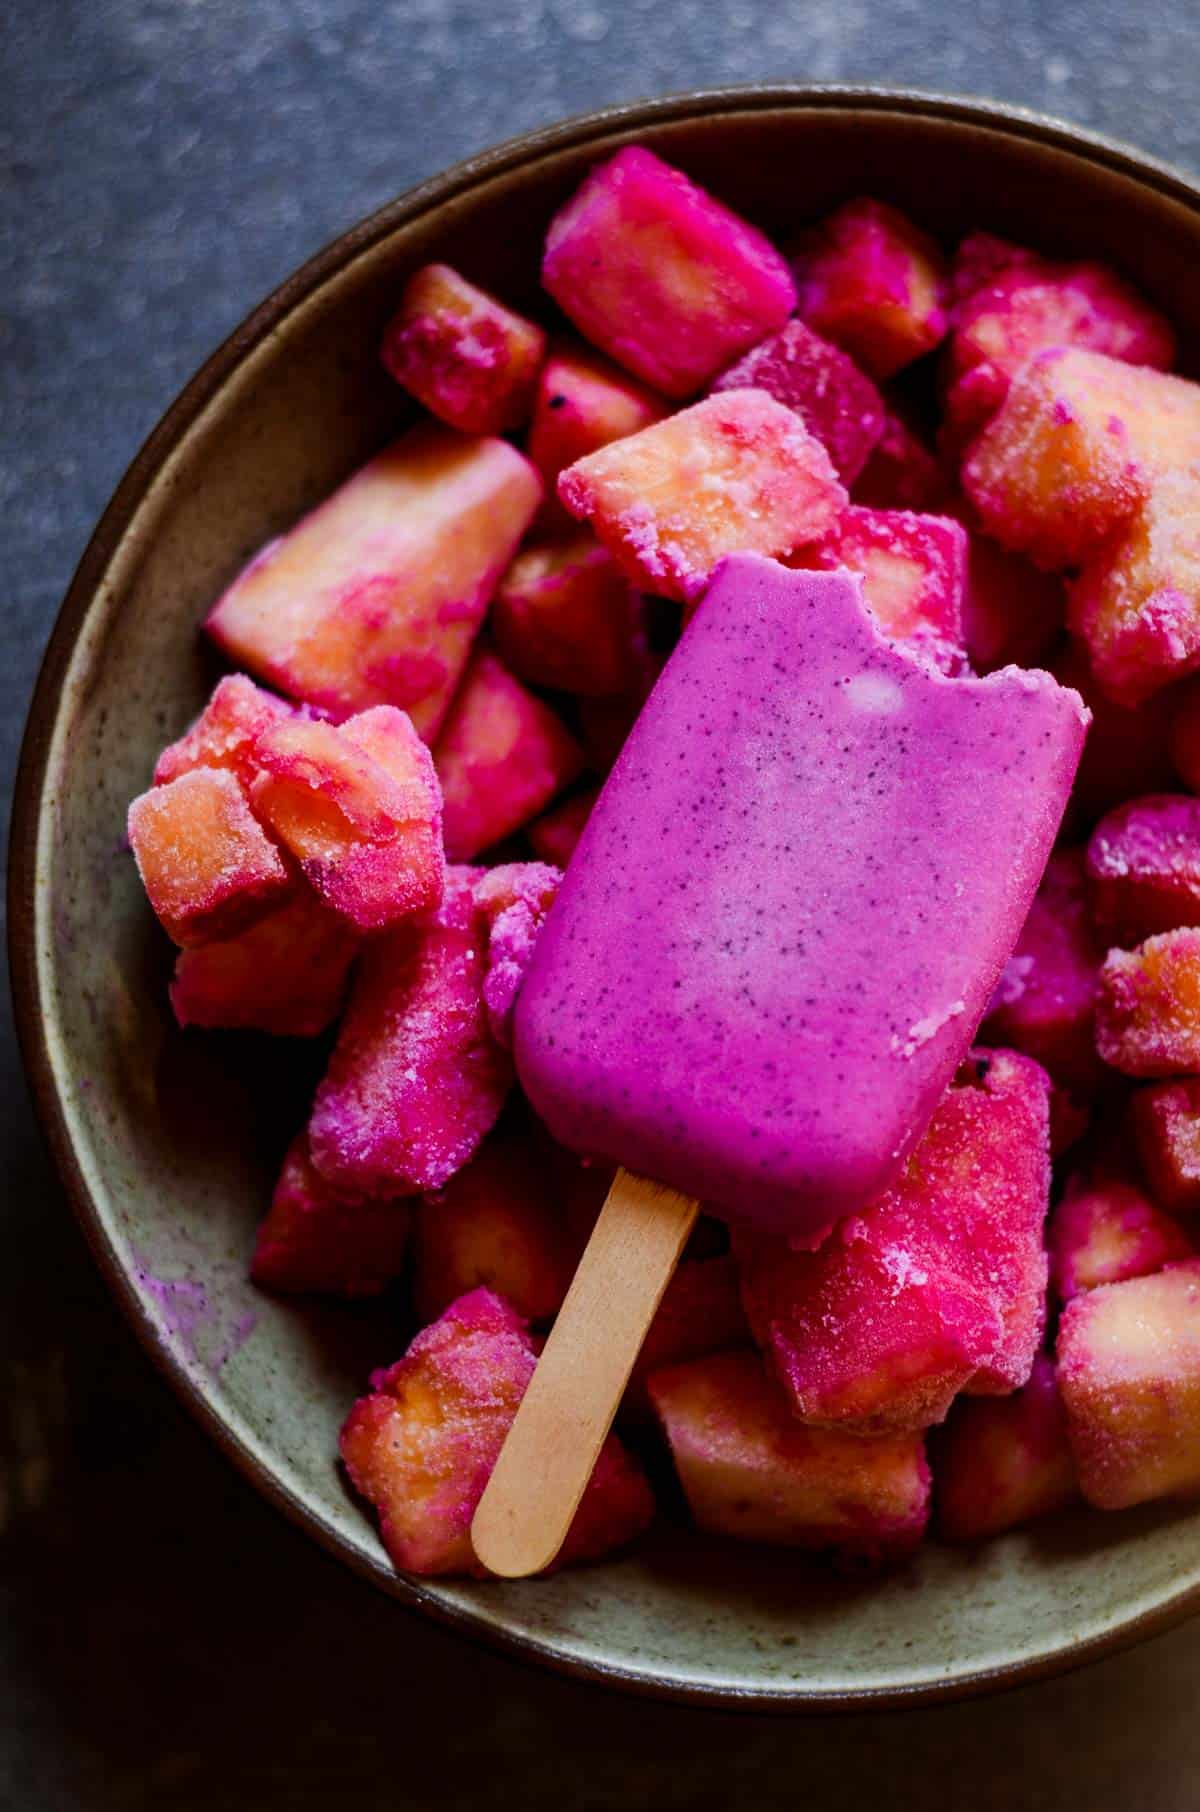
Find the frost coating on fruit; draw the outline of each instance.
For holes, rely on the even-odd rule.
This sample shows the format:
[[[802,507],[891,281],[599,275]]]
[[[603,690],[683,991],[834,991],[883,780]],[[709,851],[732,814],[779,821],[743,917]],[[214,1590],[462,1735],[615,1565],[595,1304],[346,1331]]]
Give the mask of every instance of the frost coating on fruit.
[[[482,989],[489,1026],[496,1041],[506,1050],[511,1049],[511,1022],[516,999],[546,917],[562,879],[561,869],[541,863],[512,863],[488,870],[476,887],[476,897],[488,921],[488,968]]]
[[[467,860],[512,834],[537,815],[575,778],[582,765],[582,753],[559,716],[539,698],[525,688],[488,649],[480,647],[473,656],[435,747],[434,759],[443,800],[442,820],[446,854],[451,861]]]
[[[520,426],[528,416],[546,344],[545,331],[470,282],[450,266],[434,263],[421,268],[409,279],[399,309],[384,332],[382,362],[393,377],[449,427],[471,434],[500,434]]]
[[[512,1082],[511,1061],[490,1032],[483,992],[487,968],[487,921],[475,897],[478,869],[449,868],[445,896],[437,911],[369,941],[364,951],[325,1078],[318,1088],[309,1127],[313,1162],[334,1188],[365,1197],[405,1196],[440,1187],[467,1162],[498,1118]]]
[[[1200,476],[1193,470],[1167,473],[1155,478],[1146,496],[1131,518],[1097,547],[1069,588],[1068,620],[1072,631],[1087,647],[1096,680],[1113,702],[1132,707],[1200,666]]]
[[[633,145],[597,167],[553,219],[547,232],[542,268],[542,284],[585,337],[653,388],[675,399],[692,395],[736,356],[782,325],[795,307],[796,289],[786,261],[762,234],[650,151]]]
[[[1051,855],[1041,883],[983,1022],[983,1035],[990,1041],[1015,1047],[1040,1063],[1060,1085],[1086,1096],[1094,1092],[1102,1076],[1094,1039],[1094,1015],[1100,967],[1108,946],[1093,927],[1086,887],[1085,852],[1079,848],[1059,848]]]
[[[999,411],[973,445],[962,470],[963,487],[987,531],[1004,546],[1026,553],[1040,566],[1052,569],[1076,566],[1136,512],[1166,470],[1200,459],[1200,388],[1183,379],[1078,348],[1057,348],[1037,354],[1017,374]]]
[[[897,209],[868,197],[848,202],[797,241],[792,259],[798,290],[797,312],[810,326],[847,351],[865,370],[878,379],[886,378],[940,344],[948,325],[945,263],[935,242]]]
[[[1133,1118],[1139,1153],[1153,1193],[1171,1213],[1187,1217],[1190,1225],[1200,1205],[1200,1078],[1154,1085],[1136,1092],[1133,1103]]]
[[[228,658],[293,698],[340,718],[386,703],[406,710],[426,742],[434,739],[495,588],[541,501],[542,484],[530,463],[505,440],[461,436],[438,424],[417,427],[385,449],[248,565],[212,609],[204,627]]]
[[[1179,1224],[1155,1204],[1134,1174],[1103,1170],[1077,1173],[1069,1179],[1062,1199],[1052,1212],[1047,1235],[1052,1285],[1065,1302],[1089,1289],[1154,1273],[1170,1263],[1191,1256],[1196,1248]]]
[[[1185,927],[1148,938],[1134,950],[1111,949],[1101,969],[1096,1015],[1097,1049],[1105,1061],[1128,1076],[1152,1078],[1184,1074],[1200,1069],[1200,927]]]
[[[796,1251],[785,1240],[738,1236],[744,1299],[751,1328],[802,1421],[872,1434],[922,1428],[942,1420],[952,1400],[964,1387],[981,1394],[1011,1391],[1027,1378],[1042,1332],[1047,1267],[1041,1236],[1049,1199],[1048,1082],[1038,1066],[1014,1053],[978,1051],[963,1068],[962,1079],[950,1088],[896,1183],[866,1210],[841,1222],[815,1252]]]
[[[1017,372],[1034,354],[1054,346],[1078,346],[1133,364],[1168,370],[1176,357],[1175,335],[1164,317],[1109,268],[1098,262],[1058,263],[985,234],[973,234],[961,243],[954,262],[951,332],[944,355],[945,417],[943,435],[952,446],[964,447],[1000,407]]]
[[[778,556],[829,531],[848,500],[825,449],[793,411],[757,389],[721,392],[576,463],[559,477],[559,496],[574,516],[585,520],[633,581],[654,593],[690,602],[702,591],[722,557],[738,551]]]
[[[632,434],[662,418],[670,406],[662,399],[585,345],[562,342],[553,347],[540,373],[525,452],[544,480],[548,499],[542,515],[562,513],[555,499],[556,480],[563,469],[611,442]]]
[[[822,540],[797,552],[787,564],[819,570],[845,569],[862,574],[865,600],[882,633],[951,675],[963,671],[967,663],[963,639],[963,612],[967,572],[967,534],[961,524],[951,518],[907,511],[878,510],[850,505]]]
[[[715,392],[748,388],[760,388],[797,413],[827,451],[839,478],[847,487],[855,483],[884,432],[889,413],[877,388],[843,351],[814,333],[800,320],[793,318],[776,334],[764,340],[717,377],[710,388]]]
[[[1101,1509],[1118,1509],[1164,1496],[1193,1495],[1200,1490],[1200,1259],[1192,1259],[1151,1276],[1106,1286],[1077,1297],[1064,1311],[1057,1343],[1058,1373],[1071,1444],[1084,1497]]]
[[[295,858],[304,877],[326,905],[360,932],[375,932],[437,906],[446,875],[442,839],[442,800],[432,759],[404,711],[381,705],[345,720],[340,726],[296,717],[265,732],[255,744],[254,756],[260,770],[251,788],[252,807]]]
[[[154,767],[154,784],[162,785],[197,767],[231,769],[247,790],[259,771],[254,749],[258,738],[267,730],[292,718],[295,707],[260,688],[244,674],[233,674],[219,681],[201,714],[183,736],[162,751]]]
[[[1156,794],[1131,799],[1106,814],[1093,831],[1087,850],[1087,876],[1091,908],[1098,927],[1112,941],[1128,945],[1150,935],[1188,925],[1200,925],[1200,798],[1178,794]]]
[[[164,929],[178,946],[189,948],[238,933],[280,905],[293,886],[293,878],[280,853],[251,810],[240,782],[229,768],[196,767],[134,799],[128,811],[128,837],[148,899]]]
[[[471,1521],[536,1364],[537,1348],[523,1319],[491,1291],[478,1288],[453,1303],[438,1320],[418,1334],[399,1363],[373,1374],[370,1394],[356,1402],[341,1431],[340,1452],[352,1485],[376,1510],[384,1543],[396,1568],[423,1576],[484,1575],[470,1544]],[[639,1465],[612,1434],[607,1439],[554,1567],[597,1559],[641,1534],[653,1516],[653,1497]]]

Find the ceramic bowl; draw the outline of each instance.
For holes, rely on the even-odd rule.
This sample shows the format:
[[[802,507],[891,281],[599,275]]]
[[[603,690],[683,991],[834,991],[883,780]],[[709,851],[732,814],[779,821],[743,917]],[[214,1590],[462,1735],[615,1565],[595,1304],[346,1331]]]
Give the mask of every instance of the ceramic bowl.
[[[395,1359],[406,1335],[393,1307],[290,1306],[254,1292],[244,1276],[252,1234],[314,1057],[273,1042],[175,1032],[164,992],[169,959],[121,840],[126,803],[147,784],[155,752],[195,714],[214,675],[195,631],[206,606],[252,551],[330,489],[404,420],[404,404],[377,364],[378,337],[408,271],[431,257],[458,262],[509,299],[531,301],[544,223],[593,162],[629,140],[646,141],[765,227],[782,233],[855,192],[881,194],[946,236],[980,225],[1054,252],[1112,258],[1176,321],[1191,370],[1200,347],[1200,190],[1162,165],[1068,127],[989,105],[914,95],[782,87],[697,94],[603,112],[510,143],[427,183],[347,233],[290,279],[210,358],[136,458],[91,541],[55,628],[32,709],[19,783],[13,847],[12,955],[21,1036],[42,1119],[70,1194],[107,1280],[153,1357],[220,1446],[272,1501],[357,1570],[403,1601],[453,1626],[577,1674],[679,1698],[795,1709],[943,1697],[1046,1674],[1160,1629],[1200,1601],[1200,1508],[1068,1517],[965,1554],[930,1545],[911,1569],[881,1584],[840,1580],[789,1555],[706,1541],[668,1519],[636,1553],[541,1583],[426,1583],[397,1576],[333,1464],[337,1425],[373,1365]]]

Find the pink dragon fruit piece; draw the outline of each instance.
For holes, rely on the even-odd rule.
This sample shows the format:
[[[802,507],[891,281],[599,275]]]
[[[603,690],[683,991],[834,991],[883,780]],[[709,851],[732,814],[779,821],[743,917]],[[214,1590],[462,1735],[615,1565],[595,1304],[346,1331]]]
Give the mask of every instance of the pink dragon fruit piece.
[[[494,590],[539,506],[543,489],[536,471],[514,447],[501,439],[465,437],[437,424],[418,427],[381,452],[280,539],[262,550],[216,603],[204,627],[228,658],[289,695],[339,719],[383,703],[403,708],[428,743],[435,738]]]
[[[848,1562],[881,1565],[905,1559],[921,1541],[929,1515],[930,1482],[920,1434],[908,1433],[865,1439],[834,1430],[806,1427],[795,1418],[786,1397],[752,1352],[731,1351],[698,1358],[654,1372],[646,1389],[664,1431],[693,1519],[706,1531],[739,1539],[831,1553]]]
[[[760,342],[715,379],[710,388],[714,392],[757,387],[795,411],[828,452],[837,475],[848,488],[856,482],[884,431],[888,410],[876,386],[838,347],[816,334],[800,320],[793,318],[776,334]]]
[[[363,1197],[403,1196],[441,1187],[465,1165],[498,1118],[512,1082],[511,1060],[491,1036],[483,995],[487,966],[488,925],[474,893],[480,870],[450,868],[443,902],[437,911],[371,940],[364,950],[327,1073],[317,1092],[309,1128],[312,1156],[317,1169],[336,1189]]]
[[[148,899],[162,926],[177,945],[187,948],[237,934],[278,907],[294,886],[294,878],[277,847],[254,816],[240,782],[229,768],[193,768],[135,798],[128,810],[128,837]]]
[[[842,1222],[815,1252],[798,1251],[779,1239],[743,1236],[737,1240],[747,1315],[756,1338],[803,1421],[873,1434],[923,1428],[942,1419],[958,1391],[1004,1392],[1025,1382],[1041,1337],[1047,1269],[1041,1240],[1049,1193],[1047,1078],[1037,1065],[1014,1053],[976,1051],[947,1093],[897,1183],[865,1211]]]
[[[547,233],[542,269],[543,285],[584,336],[643,381],[670,398],[687,398],[743,351],[782,326],[795,307],[796,289],[786,261],[761,233],[647,149],[631,145],[597,167],[554,218]]]
[[[408,281],[398,311],[386,328],[382,348],[382,361],[393,378],[450,427],[471,434],[500,434],[521,426],[531,411],[534,389],[546,349],[545,331],[473,284],[450,266],[434,263],[420,268]]]
[[[738,551],[777,555],[823,537],[848,501],[825,449],[793,411],[758,389],[721,391],[625,440],[615,442],[569,467],[559,478],[559,496],[574,516],[586,520],[632,581],[650,592],[692,603],[702,591],[722,556]]]
[[[425,1576],[484,1575],[470,1543],[469,1526],[536,1364],[537,1348],[524,1320],[491,1291],[480,1288],[455,1301],[438,1320],[418,1334],[399,1363],[373,1374],[370,1393],[354,1405],[340,1433],[340,1452],[353,1488],[375,1508],[384,1544],[397,1569]],[[654,1499],[641,1468],[613,1434],[607,1438],[555,1566],[597,1559],[639,1535],[653,1517]]]
[[[944,1427],[938,1432],[933,1450],[937,1529],[945,1540],[966,1544],[987,1539],[1050,1514],[1075,1500],[1079,1492],[1052,1358],[1039,1353],[1027,1383],[1014,1394],[1000,1398],[964,1398],[954,1405]]]
[[[312,1164],[306,1136],[301,1132],[288,1149],[267,1216],[258,1229],[250,1277],[264,1289],[283,1294],[328,1294],[359,1298],[380,1294],[402,1269],[411,1225],[411,1210],[404,1201],[359,1201],[343,1197],[321,1177]]]
[[[488,648],[475,651],[435,747],[434,759],[443,799],[442,821],[446,852],[451,861],[465,860],[509,836],[542,811],[575,778],[583,763],[582,752],[556,713],[520,683]]]

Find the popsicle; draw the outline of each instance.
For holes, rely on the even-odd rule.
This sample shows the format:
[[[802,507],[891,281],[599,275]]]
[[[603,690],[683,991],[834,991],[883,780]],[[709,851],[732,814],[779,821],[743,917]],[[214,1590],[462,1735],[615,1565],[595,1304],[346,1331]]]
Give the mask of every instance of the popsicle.
[[[1047,675],[1007,668],[985,679],[948,677],[912,660],[877,634],[853,575],[791,571],[761,556],[736,554],[722,562],[595,805],[533,956],[516,1009],[513,1047],[524,1090],[556,1139],[582,1154],[623,1164],[475,1521],[476,1551],[493,1572],[536,1571],[551,1559],[701,1196],[734,1219],[809,1245],[886,1186],[920,1135],[968,1045],[1023,921],[1056,834],[1087,727],[1082,701]]]

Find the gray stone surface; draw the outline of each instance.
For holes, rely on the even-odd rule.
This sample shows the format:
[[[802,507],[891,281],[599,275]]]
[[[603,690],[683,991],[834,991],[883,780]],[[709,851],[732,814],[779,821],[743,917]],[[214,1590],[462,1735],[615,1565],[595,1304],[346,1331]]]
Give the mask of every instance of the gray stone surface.
[[[776,1806],[1000,1809],[1185,1812],[1200,1777],[1200,1627],[1063,1681],[971,1707],[819,1723],[727,1718],[618,1699],[534,1674],[428,1629],[339,1570],[243,1488],[156,1382],[102,1293],[35,1139],[7,1020],[0,1030],[4,1260],[0,1273],[0,1805],[7,1812],[133,1812],[137,1808],[469,1807],[499,1791],[534,1808]],[[1179,0],[980,0],[954,9],[925,0],[484,0],[7,0],[0,12],[0,482],[6,558],[0,736],[4,800],[41,644],[89,529],[141,439],[208,350],[291,268],[349,222],[449,161],[522,129],[609,100],[737,79],[873,80],[997,95],[1070,117],[1200,166],[1200,17]]]

